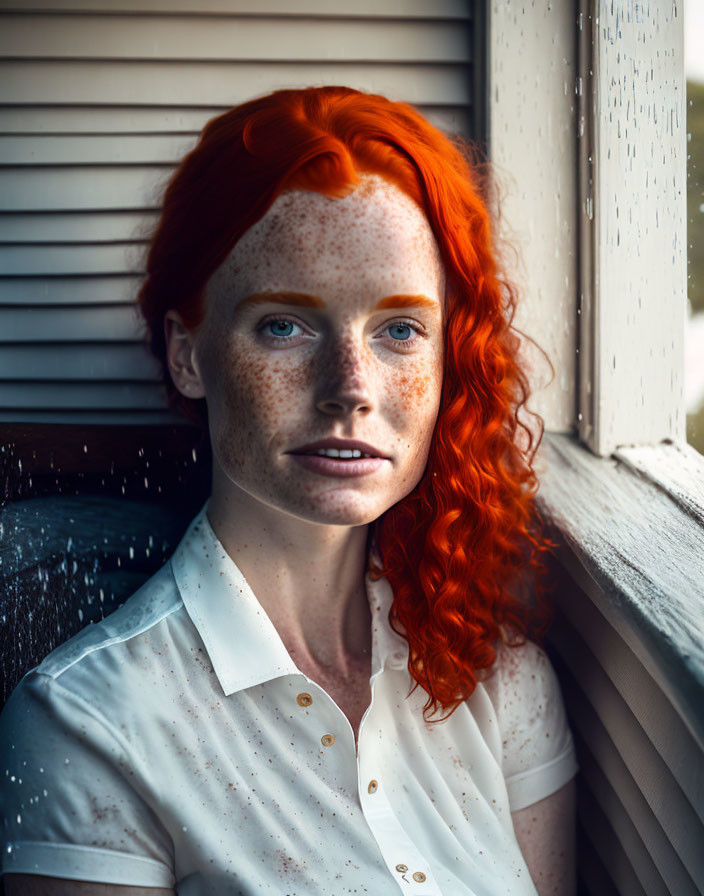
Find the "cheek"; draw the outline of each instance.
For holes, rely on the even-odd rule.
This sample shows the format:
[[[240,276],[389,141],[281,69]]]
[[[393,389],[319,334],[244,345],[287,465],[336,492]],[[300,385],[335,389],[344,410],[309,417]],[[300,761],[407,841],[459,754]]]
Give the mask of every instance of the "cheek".
[[[416,408],[420,405],[424,405],[428,403],[428,399],[431,386],[431,377],[427,374],[423,374],[416,376],[404,376],[401,381],[400,386],[400,398],[408,408]]]
[[[399,417],[403,419],[403,429],[413,429],[420,437],[422,430],[433,426],[439,408],[441,384],[441,361],[436,364],[425,364],[409,365],[397,379],[393,389],[389,389],[392,413],[394,408]]]
[[[305,378],[305,372],[270,357],[264,358],[251,348],[239,347],[234,341],[223,351],[213,353],[212,357],[209,399],[212,395],[217,427],[222,431],[240,434],[237,442],[242,443],[243,439],[259,441],[263,438],[270,440],[282,422],[296,413],[303,393]]]

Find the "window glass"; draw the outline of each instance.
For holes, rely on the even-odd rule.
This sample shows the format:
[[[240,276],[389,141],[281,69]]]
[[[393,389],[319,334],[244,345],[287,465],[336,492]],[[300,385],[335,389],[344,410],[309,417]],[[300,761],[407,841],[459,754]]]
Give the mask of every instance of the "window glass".
[[[687,419],[687,441],[704,455],[704,5],[691,0],[685,5],[685,59],[687,79],[686,118],[687,146],[688,317],[685,341],[685,399]]]

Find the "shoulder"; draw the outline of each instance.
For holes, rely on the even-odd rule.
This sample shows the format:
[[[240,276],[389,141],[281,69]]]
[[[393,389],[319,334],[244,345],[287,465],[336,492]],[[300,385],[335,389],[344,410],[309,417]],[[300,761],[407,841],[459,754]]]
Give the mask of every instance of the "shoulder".
[[[86,627],[26,674],[10,696],[0,716],[0,754],[6,774],[0,778],[0,812],[6,820],[3,843],[14,846],[9,857],[5,854],[5,868],[28,873],[36,868],[50,877],[65,877],[66,869],[87,880],[101,880],[108,860],[114,879],[161,886],[172,885],[173,848],[167,826],[155,810],[164,791],[164,774],[156,774],[152,757],[164,754],[164,715],[173,704],[174,691],[182,682],[168,672],[185,667],[177,658],[194,643],[169,562],[117,610],[98,623]]]
[[[550,696],[558,683],[551,663],[545,651],[537,644],[529,639],[513,647],[501,641],[497,646],[497,656],[490,674],[484,682],[485,687],[496,706],[503,714],[507,712],[514,714],[527,709],[524,698],[529,698],[532,704],[544,696]]]
[[[169,561],[119,608],[99,622],[86,627],[46,657],[37,670],[54,678],[64,677],[75,664],[98,659],[112,648],[132,642],[135,645],[170,616],[177,612],[183,605]]]
[[[545,651],[534,642],[527,640],[522,644],[512,647],[502,642],[497,648],[497,658],[490,674],[482,684],[493,705],[501,734],[502,748],[502,768],[508,787],[513,811],[545,797],[572,776],[577,769],[572,738],[559,681],[552,664]]]
[[[179,617],[181,601],[168,563],[117,610],[98,623],[90,625],[46,657],[40,665],[27,673],[11,694],[0,715],[0,755],[6,769],[13,769],[14,778],[1,781],[0,802],[15,798],[5,790],[15,781],[31,781],[30,769],[51,780],[55,792],[60,788],[67,801],[69,785],[78,784],[71,775],[83,775],[86,780],[113,780],[118,768],[134,768],[144,751],[150,724],[167,702],[174,685],[164,673],[164,662],[171,660],[163,646],[167,640],[176,641],[175,632],[183,629],[184,622],[172,624]]]
[[[502,738],[503,767],[505,775],[517,774],[548,759],[572,743],[560,685],[554,669],[545,651],[534,642],[527,640],[520,645],[512,646],[502,643],[497,647],[497,657],[490,676],[482,683],[494,707]]]
[[[496,645],[496,659],[483,681],[484,687],[498,710],[502,711],[509,710],[516,700],[531,694],[538,695],[541,690],[554,686],[555,680],[554,671],[546,652],[536,643],[527,639],[522,643],[512,646],[502,641]]]
[[[119,608],[99,622],[87,626],[47,656],[40,664],[25,675],[11,696],[3,716],[16,704],[30,705],[39,697],[42,702],[50,701],[58,706],[68,700],[85,702],[97,708],[102,706],[107,716],[110,702],[121,694],[128,701],[131,692],[138,688],[146,666],[158,664],[160,660],[154,641],[164,640],[159,636],[170,627],[187,624],[187,617],[171,568],[169,561]]]

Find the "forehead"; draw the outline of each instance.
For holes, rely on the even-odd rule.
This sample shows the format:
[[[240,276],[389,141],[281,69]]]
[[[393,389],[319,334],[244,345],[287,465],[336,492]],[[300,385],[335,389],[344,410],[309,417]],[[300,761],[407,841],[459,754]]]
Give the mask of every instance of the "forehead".
[[[318,294],[322,291],[333,294],[343,288],[348,293],[353,283],[363,290],[422,293],[441,300],[444,290],[444,274],[439,249],[427,219],[412,199],[395,186],[376,175],[362,175],[356,189],[343,198],[331,198],[311,191],[295,190],[281,194],[262,218],[246,231],[208,284],[209,292],[226,288],[230,297],[238,300],[255,292],[281,289]]]

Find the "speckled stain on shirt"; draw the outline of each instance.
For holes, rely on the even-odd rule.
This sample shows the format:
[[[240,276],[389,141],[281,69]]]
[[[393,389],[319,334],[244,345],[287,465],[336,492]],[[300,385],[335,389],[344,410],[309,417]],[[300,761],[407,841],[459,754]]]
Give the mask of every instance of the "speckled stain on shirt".
[[[389,893],[536,896],[512,829],[510,813],[552,793],[572,777],[577,767],[556,679],[546,656],[533,645],[501,650],[495,671],[447,721],[430,727],[422,719],[423,694],[409,692],[406,644],[387,624],[391,593],[385,580],[366,580],[374,631],[372,650],[372,702],[360,728],[357,750],[349,721],[326,692],[297,669],[235,563],[220,549],[203,510],[168,564],[118,611],[63,645],[26,677],[2,714],[3,762],[0,790],[8,822],[3,849],[3,869],[147,886],[177,887],[179,896],[217,894],[314,894]],[[325,734],[335,738],[328,747],[320,743]]]

